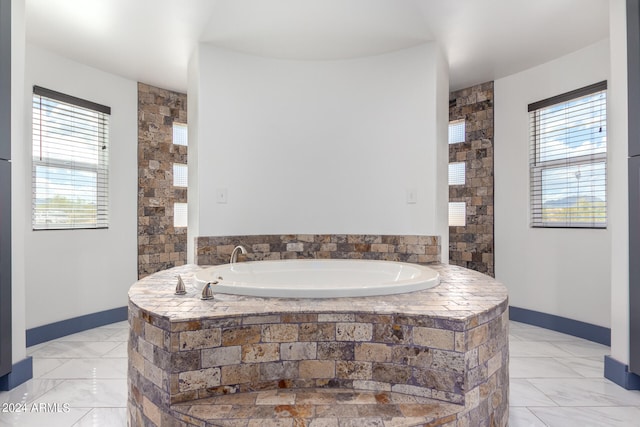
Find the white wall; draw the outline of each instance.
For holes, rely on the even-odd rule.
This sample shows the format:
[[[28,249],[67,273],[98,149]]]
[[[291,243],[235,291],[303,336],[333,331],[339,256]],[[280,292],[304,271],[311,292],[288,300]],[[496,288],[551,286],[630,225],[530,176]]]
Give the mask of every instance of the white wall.
[[[627,91],[627,78],[626,7],[625,2],[612,0],[610,4],[609,18],[611,59],[611,77],[608,91],[609,163],[608,179],[609,199],[609,212],[611,237],[611,358],[625,364],[629,364],[629,338],[630,334],[629,315],[629,245],[628,200],[628,132]]]
[[[189,92],[190,126],[190,160],[194,144],[198,154],[197,177],[200,189],[189,188],[190,202],[198,198],[199,229],[191,235],[322,233],[424,234],[443,235],[443,259],[448,259],[446,216],[447,181],[446,168],[448,148],[446,138],[448,98],[448,73],[442,54],[436,44],[429,44],[384,55],[339,61],[297,61],[273,59],[236,53],[200,44],[197,61],[192,61]],[[228,204],[216,203],[216,188],[227,188]],[[417,189],[418,204],[406,204],[407,189]],[[198,91],[198,102],[193,101],[194,89]]]
[[[105,230],[85,230],[31,231],[31,199],[27,196],[15,210],[24,218],[23,229],[17,232],[25,235],[25,257],[26,307],[27,329],[61,320],[127,305],[127,290],[137,279],[137,83],[66,59],[27,43],[25,89],[25,136],[22,148],[23,163],[20,167],[24,173],[13,186],[28,195],[31,191],[31,86],[36,85],[106,105],[111,107],[110,130],[110,174],[109,179],[110,227]]]
[[[605,230],[583,229],[535,229],[529,227],[529,123],[527,104],[607,79],[609,75],[609,40],[604,40],[591,46],[558,59],[495,81],[495,258],[496,278],[509,287],[510,305],[574,319],[606,327],[610,327],[611,273],[611,227]],[[619,142],[609,140],[609,145]]]

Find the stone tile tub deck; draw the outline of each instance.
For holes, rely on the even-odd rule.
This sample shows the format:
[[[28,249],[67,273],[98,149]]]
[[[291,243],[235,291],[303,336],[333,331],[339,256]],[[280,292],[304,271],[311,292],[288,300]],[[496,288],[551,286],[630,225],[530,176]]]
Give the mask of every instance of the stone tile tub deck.
[[[429,264],[441,274],[441,284],[428,290],[390,296],[324,299],[264,298],[216,294],[214,300],[202,301],[193,276],[202,266],[188,265],[158,272],[135,283],[129,291],[129,425],[134,426],[311,426],[444,426],[449,427],[506,426],[508,418],[508,327],[507,292],[504,286],[486,275],[451,265]],[[174,295],[177,274],[183,276],[187,289],[187,295]]]

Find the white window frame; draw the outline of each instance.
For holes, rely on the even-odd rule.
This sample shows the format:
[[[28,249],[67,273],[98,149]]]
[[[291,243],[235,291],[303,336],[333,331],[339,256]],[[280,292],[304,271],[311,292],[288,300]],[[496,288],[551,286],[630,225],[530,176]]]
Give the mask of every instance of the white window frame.
[[[108,173],[109,167],[109,116],[111,111],[109,107],[37,86],[33,87],[32,183],[32,230],[104,229],[109,227]],[[44,193],[55,196],[67,194],[63,191],[56,190],[54,186],[38,179],[38,168],[58,169],[69,172],[89,172],[95,175],[95,188],[96,200],[95,215],[78,219],[64,212],[64,208],[57,210],[49,208],[39,209],[37,195]],[[43,138],[47,138],[46,147],[58,152],[72,148],[81,131],[69,135],[62,133],[55,135],[55,125],[65,119],[64,126],[96,125],[96,136],[88,137],[86,145],[97,149],[97,163],[86,162],[80,155],[68,159],[62,159],[46,155],[42,149],[44,142]],[[67,109],[68,117],[61,114],[49,117],[42,117],[51,111],[42,107],[43,103],[56,103]],[[76,183],[71,179],[63,184],[75,190],[84,191],[80,186],[74,187]],[[82,119],[83,111],[96,116],[96,120]],[[87,150],[86,146],[78,151]]]
[[[531,138],[530,175],[530,227],[535,228],[584,228],[605,229],[607,225],[607,209],[606,205],[607,193],[606,186],[607,152],[595,152],[582,155],[569,155],[551,160],[541,160],[539,121],[536,114],[544,109],[584,97],[591,96],[603,92],[605,97],[604,122],[605,142],[606,140],[606,96],[607,82],[603,81],[595,84],[547,99],[529,105]],[[604,180],[603,187],[605,194],[604,206],[605,214],[604,221],[595,220],[595,215],[591,220],[583,221],[571,217],[569,221],[545,220],[542,189],[543,175],[545,171],[561,168],[568,168],[578,166],[595,165],[604,164]],[[572,125],[565,125],[566,130]]]

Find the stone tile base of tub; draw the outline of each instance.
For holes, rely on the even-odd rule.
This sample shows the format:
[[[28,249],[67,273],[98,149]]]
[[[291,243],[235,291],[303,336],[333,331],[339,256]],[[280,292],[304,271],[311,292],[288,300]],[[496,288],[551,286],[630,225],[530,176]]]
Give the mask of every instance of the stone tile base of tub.
[[[129,291],[129,319],[131,331],[129,342],[129,403],[130,425],[161,426],[190,425],[177,423],[175,405],[196,405],[204,399],[231,395],[251,397],[255,392],[267,392],[324,389],[347,393],[369,392],[375,394],[431,399],[460,407],[455,418],[444,426],[505,426],[508,418],[508,317],[506,289],[491,277],[459,267],[436,264],[432,265],[441,275],[441,285],[424,291],[381,297],[318,299],[259,298],[220,294],[210,301],[201,301],[193,276],[201,267],[190,265],[156,273],[137,282]],[[187,295],[173,296],[176,274],[181,274],[187,286]],[[241,417],[237,411],[238,425],[249,426],[250,417]],[[237,424],[202,423],[198,426]]]
[[[334,389],[301,389],[299,390],[274,390],[228,395],[204,399],[173,406],[171,410],[173,417],[181,422],[183,426],[227,426],[266,427],[271,426],[292,427],[313,426],[328,427],[351,426],[355,427],[370,426],[391,426],[395,427],[410,426],[455,426],[457,415],[465,407],[430,399],[389,392],[357,391]]]
[[[308,235],[266,235],[197,237],[196,243],[197,265],[216,265],[228,263],[233,249],[236,245],[244,245],[249,253],[238,258],[242,260],[271,260],[304,258],[367,259],[423,263],[440,262],[440,236],[406,235]]]

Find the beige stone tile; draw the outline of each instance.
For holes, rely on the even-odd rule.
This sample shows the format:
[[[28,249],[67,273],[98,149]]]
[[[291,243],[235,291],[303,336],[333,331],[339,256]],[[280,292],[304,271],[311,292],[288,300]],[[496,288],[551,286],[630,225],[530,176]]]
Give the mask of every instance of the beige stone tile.
[[[447,350],[454,350],[455,346],[454,341],[455,336],[453,331],[440,329],[420,327],[413,327],[413,341],[416,345]]]
[[[336,341],[371,341],[373,334],[373,325],[369,323],[336,323]]]
[[[218,366],[232,365],[241,363],[242,359],[242,346],[231,346],[229,347],[221,347],[210,349],[202,349],[202,367],[204,368]]]
[[[235,346],[261,342],[260,341],[261,337],[261,326],[244,326],[240,327],[227,329],[222,329],[222,335],[221,342],[223,346]]]
[[[239,365],[234,365],[224,366],[220,368],[221,372],[221,384],[225,385],[229,385],[250,383],[259,378],[260,372],[259,364],[243,364]]]
[[[369,362],[341,361],[336,361],[336,377],[344,379],[353,379],[368,380],[372,379],[372,364]]]
[[[300,378],[315,378],[319,379],[324,378],[334,378],[336,374],[335,361],[315,360],[303,360],[299,362],[299,372]]]
[[[178,374],[179,390],[181,392],[186,392],[186,391],[203,389],[220,385],[221,375],[220,368],[209,368],[196,371],[191,371],[183,372]]]
[[[280,345],[280,356],[282,360],[303,360],[316,359],[317,353],[317,343],[313,342],[297,342],[293,343],[284,343]]]
[[[221,332],[219,328],[214,328],[212,329],[208,329],[193,331],[180,332],[180,351],[208,348],[220,346],[221,342]]]
[[[242,346],[242,363],[255,363],[275,361],[280,359],[279,349],[280,351],[280,345],[276,343],[259,343],[255,344],[250,344]]]
[[[374,343],[359,343],[355,345],[355,360],[358,361],[383,362],[390,362],[392,359],[392,349],[388,344]]]
[[[262,326],[262,342],[292,342],[297,341],[298,337],[298,325],[294,324],[273,324],[269,325]]]

